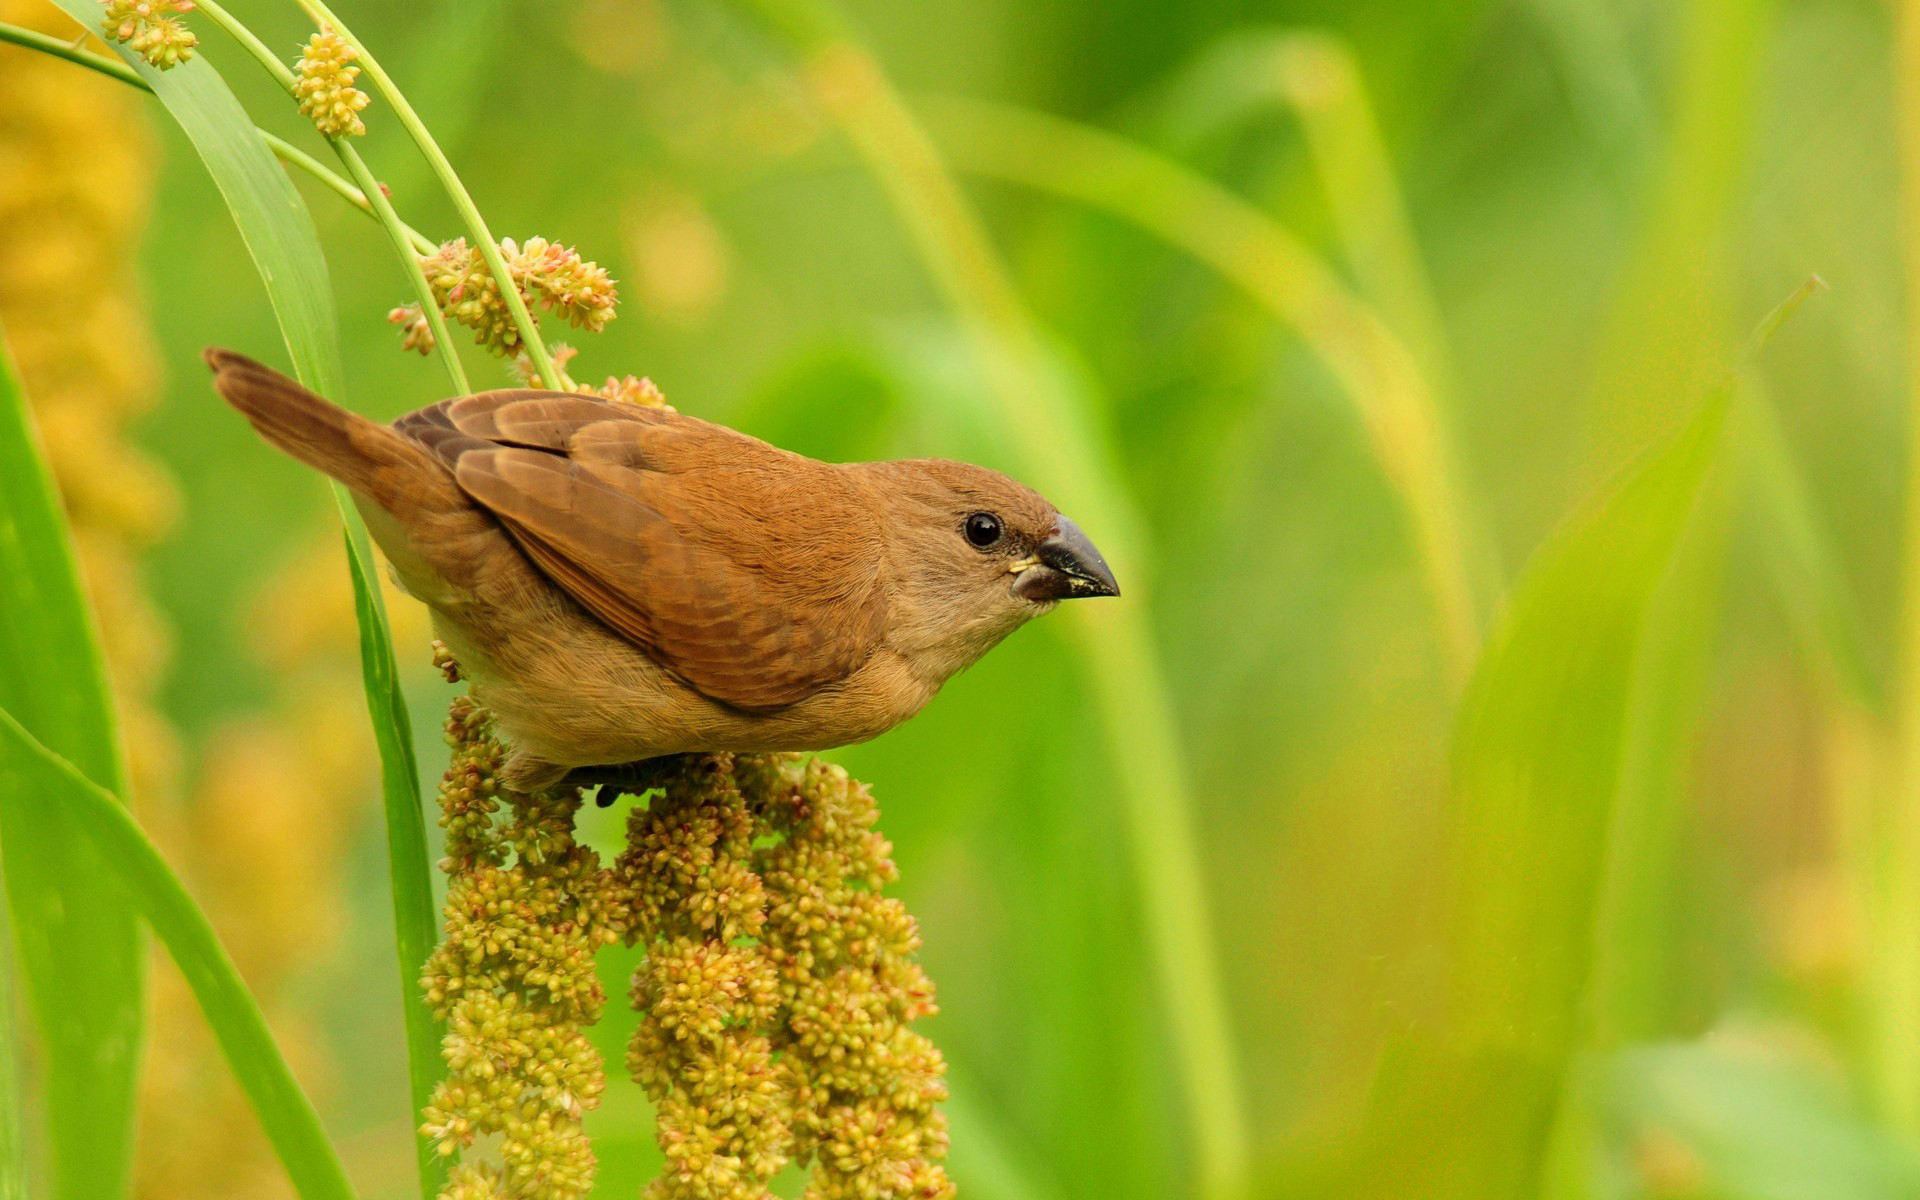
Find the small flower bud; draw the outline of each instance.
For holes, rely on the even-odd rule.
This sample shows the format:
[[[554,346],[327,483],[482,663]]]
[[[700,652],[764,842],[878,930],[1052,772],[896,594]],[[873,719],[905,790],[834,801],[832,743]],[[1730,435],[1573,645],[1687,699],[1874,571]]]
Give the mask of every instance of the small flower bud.
[[[198,37],[172,13],[191,12],[195,6],[192,0],[103,0],[104,10],[102,30],[108,40],[126,43],[148,63],[161,70],[168,70],[192,58]]]
[[[297,76],[293,88],[301,113],[309,118],[323,135],[329,138],[365,135],[366,127],[358,115],[369,103],[368,95],[354,86],[361,69],[351,63],[358,56],[356,50],[331,29],[323,29],[310,37],[296,63]]]

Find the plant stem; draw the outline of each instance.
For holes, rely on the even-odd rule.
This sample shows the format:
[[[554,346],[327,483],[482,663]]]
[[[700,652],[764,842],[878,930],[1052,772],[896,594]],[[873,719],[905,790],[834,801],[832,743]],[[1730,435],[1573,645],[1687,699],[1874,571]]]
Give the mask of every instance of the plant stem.
[[[293,90],[296,78],[291,68],[284,62],[251,31],[213,0],[197,0],[195,7],[231,38],[240,44],[290,94]]]
[[[740,0],[786,41],[816,102],[842,129],[888,196],[931,275],[959,317],[997,406],[997,422],[1030,472],[1058,484],[1056,491],[1121,547],[1119,559],[1139,526],[1104,438],[1065,393],[1044,383],[1045,339],[1004,270],[985,231],[935,150],[871,57],[839,30],[837,12],[811,0]],[[1117,773],[1161,1000],[1173,1035],[1201,1197],[1239,1197],[1247,1192],[1248,1128],[1194,833],[1193,803],[1172,706],[1141,599],[1106,611],[1084,614],[1073,624],[1114,753],[1126,763]]]
[[[329,143],[359,185],[359,192],[365,206],[388,234],[440,350],[440,356],[457,395],[471,391],[463,367],[452,344],[442,314],[410,240],[413,231],[402,222],[357,150],[343,138],[328,138]],[[255,35],[214,0],[199,0],[196,7],[248,52],[291,95],[297,79],[294,71]]]
[[[120,61],[77,48],[70,43],[30,29],[0,22],[0,43],[9,43],[58,57],[149,93],[153,90],[137,73]],[[363,190],[307,153],[268,130],[256,127],[256,133],[283,162],[300,169],[371,218],[382,219]],[[401,221],[398,226],[412,253],[429,254],[438,249],[438,243]]]
[[[348,167],[377,220],[388,234],[396,253],[403,261],[419,307],[431,331],[442,362],[446,367],[456,395],[466,395],[472,390],[449,333],[442,311],[409,237],[412,231],[401,221],[385,193],[356,149],[339,139],[329,139],[344,164]]]
[[[375,221],[381,219],[365,191],[295,146],[267,130],[261,129],[257,131],[263,140],[283,162],[299,168]],[[396,218],[396,223],[411,252],[429,255],[439,247],[433,240]],[[381,192],[376,184],[374,192]]]
[[[147,91],[152,90],[133,69],[118,59],[110,58],[85,50],[70,42],[33,30],[10,24],[0,23],[0,42],[15,44],[63,59]]]
[[[319,0],[298,0],[316,22],[330,28],[353,47],[368,77],[382,93],[431,167],[466,226],[496,282],[538,380],[554,388],[565,388],[566,382],[555,366],[494,238],[472,198],[439,145],[411,105],[362,42]]]

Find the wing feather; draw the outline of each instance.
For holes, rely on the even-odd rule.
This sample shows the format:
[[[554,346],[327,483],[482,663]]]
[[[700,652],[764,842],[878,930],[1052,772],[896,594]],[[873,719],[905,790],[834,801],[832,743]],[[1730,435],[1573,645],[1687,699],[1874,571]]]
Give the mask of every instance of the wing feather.
[[[463,397],[403,417],[395,426],[440,457],[469,496],[492,513],[538,568],[590,612],[704,695],[745,711],[766,711],[797,702],[854,670],[876,646],[886,616],[879,583],[881,531],[862,494],[840,469],[787,453],[731,430],[672,413],[570,394],[514,389]]]

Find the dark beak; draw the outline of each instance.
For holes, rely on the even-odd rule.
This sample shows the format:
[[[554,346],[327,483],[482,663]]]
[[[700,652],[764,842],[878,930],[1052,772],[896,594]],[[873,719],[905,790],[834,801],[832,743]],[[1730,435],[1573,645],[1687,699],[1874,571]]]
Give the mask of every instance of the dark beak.
[[[1034,602],[1102,596],[1118,596],[1121,590],[1103,557],[1074,522],[1061,515],[1053,534],[1036,546],[1037,563],[1021,571],[1014,584],[1015,593]]]

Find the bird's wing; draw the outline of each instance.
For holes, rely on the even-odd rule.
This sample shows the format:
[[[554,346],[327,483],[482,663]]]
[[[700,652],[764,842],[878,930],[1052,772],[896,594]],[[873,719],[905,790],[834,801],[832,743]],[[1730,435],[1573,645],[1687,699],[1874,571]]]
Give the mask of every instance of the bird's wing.
[[[532,561],[580,604],[699,692],[736,708],[759,712],[795,703],[854,670],[877,643],[885,618],[878,522],[843,472],[718,426],[664,411],[563,393],[511,390],[461,397],[401,418],[396,427],[441,457],[466,493],[494,514]]]

